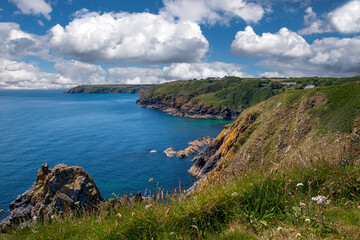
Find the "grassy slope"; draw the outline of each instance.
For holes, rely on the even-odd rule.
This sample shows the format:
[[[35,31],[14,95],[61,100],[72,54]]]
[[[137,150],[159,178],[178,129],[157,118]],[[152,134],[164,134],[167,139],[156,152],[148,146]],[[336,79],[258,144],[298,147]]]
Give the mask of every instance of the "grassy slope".
[[[154,87],[145,92],[143,98],[146,99],[156,98],[165,99],[170,99],[178,104],[184,104],[189,102],[198,103],[209,106],[215,105],[229,107],[237,109],[247,108],[267,99],[276,94],[289,90],[289,88],[282,87],[275,81],[271,81],[267,79],[243,79],[236,77],[224,77],[223,79],[217,80],[211,79],[199,80],[179,81],[162,84]],[[344,78],[320,78],[315,77],[311,78],[299,78],[285,80],[288,82],[297,82],[296,88],[302,88],[307,85],[323,86],[344,84],[345,83],[353,81],[360,80],[360,77]]]
[[[81,216],[59,218],[50,223],[38,223],[35,227],[0,236],[6,239],[173,239],[270,239],[294,239],[297,233],[308,239],[337,239],[341,238],[360,239],[360,212],[359,208],[360,194],[359,141],[353,136],[352,129],[360,127],[360,83],[298,91],[290,91],[270,99],[244,111],[235,123],[226,129],[228,138],[224,142],[225,156],[220,168],[211,175],[200,191],[188,197],[169,196],[159,197],[168,204],[153,203],[147,209],[144,202],[130,206],[121,206],[112,211],[105,207],[99,212],[86,214]],[[255,123],[250,127],[251,131],[237,135],[238,130],[243,129],[244,119],[250,115],[257,115]],[[319,205],[310,199],[318,195],[327,196],[331,203]],[[288,153],[283,153],[289,145],[293,146]],[[305,186],[295,186],[302,182]],[[310,224],[304,221],[310,218]],[[120,212],[122,217],[115,217]],[[284,230],[278,231],[279,226]]]
[[[67,93],[138,93],[139,91],[148,89],[154,86],[155,85],[133,85],[117,84],[114,84],[110,85],[83,85],[75,87],[69,90]]]

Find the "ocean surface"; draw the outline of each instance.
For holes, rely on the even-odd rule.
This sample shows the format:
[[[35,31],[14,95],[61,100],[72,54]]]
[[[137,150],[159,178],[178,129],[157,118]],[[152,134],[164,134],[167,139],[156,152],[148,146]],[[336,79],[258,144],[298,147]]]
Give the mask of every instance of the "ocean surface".
[[[170,116],[160,111],[142,108],[134,103],[139,96],[132,94],[63,94],[61,90],[44,90],[28,91],[0,90],[0,209],[8,210],[8,204],[34,184],[38,170],[45,161],[52,168],[57,164],[63,163],[71,166],[75,165],[84,167],[87,172],[93,177],[104,198],[111,198],[113,193],[118,195],[127,194],[154,188],[154,184],[148,182],[149,178],[154,178],[154,182],[169,190],[179,186],[180,181],[182,188],[190,187],[194,180],[186,171],[192,166],[191,157],[186,159],[168,158],[163,151],[167,148],[174,147],[177,151],[186,148],[188,142],[204,136],[216,137],[228,121],[188,119]],[[150,153],[154,149],[157,153]]]

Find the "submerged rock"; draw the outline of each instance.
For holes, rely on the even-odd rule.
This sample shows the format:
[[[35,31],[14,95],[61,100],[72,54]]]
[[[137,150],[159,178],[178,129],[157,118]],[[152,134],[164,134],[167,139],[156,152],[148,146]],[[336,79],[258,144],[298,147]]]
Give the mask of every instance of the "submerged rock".
[[[0,222],[0,230],[3,231],[7,228],[11,227],[15,224],[22,222],[22,225],[30,225],[39,218],[47,218],[59,212],[62,212],[78,208],[79,209],[88,209],[97,206],[102,200],[100,192],[91,176],[81,167],[76,166],[70,167],[64,164],[57,165],[52,169],[45,163],[38,172],[36,180],[32,187],[21,195],[18,196],[9,206],[10,212],[8,216]]]

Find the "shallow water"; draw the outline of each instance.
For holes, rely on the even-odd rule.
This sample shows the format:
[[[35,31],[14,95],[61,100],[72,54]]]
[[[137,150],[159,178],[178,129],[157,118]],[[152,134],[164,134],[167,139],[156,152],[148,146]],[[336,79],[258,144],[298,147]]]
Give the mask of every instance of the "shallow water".
[[[195,179],[186,172],[192,165],[191,158],[183,159],[169,158],[162,152],[169,147],[173,147],[177,150],[186,148],[188,142],[204,136],[216,137],[228,122],[215,120],[202,120],[173,117],[160,111],[142,108],[134,103],[139,96],[130,94],[91,94],[87,95],[77,94],[62,94],[61,90],[12,91],[8,90],[0,90],[0,209],[8,210],[8,204],[32,185],[36,178],[37,171],[43,162],[47,162],[51,168],[60,163],[82,166],[93,177],[99,188],[103,197],[108,198],[112,197],[112,192],[117,194],[142,192],[155,186],[147,181],[152,178],[162,186],[169,190],[180,184],[185,188],[190,186]],[[150,150],[158,150],[152,154]]]

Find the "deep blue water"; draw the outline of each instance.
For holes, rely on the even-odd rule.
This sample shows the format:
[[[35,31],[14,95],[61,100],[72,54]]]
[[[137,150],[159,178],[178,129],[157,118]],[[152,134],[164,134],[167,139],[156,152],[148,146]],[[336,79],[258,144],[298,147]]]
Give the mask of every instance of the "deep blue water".
[[[8,210],[8,204],[30,187],[36,179],[36,174],[42,163],[47,162],[51,168],[60,163],[82,166],[93,177],[99,188],[103,197],[110,198],[113,194],[134,193],[153,188],[153,184],[148,182],[149,178],[153,178],[160,185],[170,190],[181,182],[182,187],[189,187],[195,180],[186,172],[192,165],[191,158],[185,159],[169,158],[162,152],[169,147],[174,147],[178,150],[185,148],[188,142],[207,135],[216,137],[228,122],[212,120],[199,120],[174,117],[159,111],[139,107],[135,102],[138,96],[129,94],[120,95],[114,94],[105,95],[97,94],[92,95],[62,94],[62,90],[40,91],[10,91],[0,90],[0,209]],[[150,150],[157,150],[157,153],[150,153]]]

